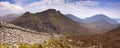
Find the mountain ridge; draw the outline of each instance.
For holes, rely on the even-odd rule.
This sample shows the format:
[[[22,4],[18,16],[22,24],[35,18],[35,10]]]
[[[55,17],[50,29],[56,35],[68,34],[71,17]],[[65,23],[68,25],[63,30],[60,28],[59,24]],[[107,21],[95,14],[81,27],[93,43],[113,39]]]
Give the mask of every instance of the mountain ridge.
[[[35,13],[28,13],[30,12],[26,13],[20,17],[15,20],[11,21],[13,22],[10,22],[16,25],[21,26],[25,28],[27,28],[38,31],[43,32],[54,32],[66,34],[72,33],[70,34],[79,34],[77,33],[82,34],[92,34],[96,32],[90,31],[91,30],[95,30],[91,28],[92,29],[85,27],[87,26],[83,26],[81,23],[81,25],[78,23],[72,20],[64,15],[59,11],[57,11],[54,9],[49,9],[42,12],[40,12],[33,14]],[[97,31],[96,28],[95,31]]]
[[[114,20],[103,14],[97,14],[99,15],[95,15],[91,17],[85,19],[83,19],[89,23],[96,22],[100,20],[103,20],[108,22],[114,25],[118,24],[118,22]]]
[[[66,16],[76,22],[83,22],[83,19],[81,19],[71,14],[66,14]]]
[[[84,19],[85,21],[85,23],[92,24],[103,30],[103,32],[107,32],[118,27],[119,25],[119,23],[113,19],[112,19],[107,16],[103,14],[97,14],[99,15],[95,15],[91,17]]]

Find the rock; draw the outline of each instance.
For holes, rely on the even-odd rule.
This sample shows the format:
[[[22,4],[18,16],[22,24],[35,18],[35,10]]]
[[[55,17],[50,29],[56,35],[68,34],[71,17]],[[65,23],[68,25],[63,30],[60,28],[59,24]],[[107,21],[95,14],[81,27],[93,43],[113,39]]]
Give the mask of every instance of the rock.
[[[50,34],[46,33],[39,32],[32,30],[24,28],[17,26],[15,26],[15,25],[3,22],[0,22],[0,43],[2,44],[6,43],[11,44],[18,44],[22,43],[33,44],[37,44],[38,43],[39,44],[45,42],[43,41],[48,41],[50,38]]]

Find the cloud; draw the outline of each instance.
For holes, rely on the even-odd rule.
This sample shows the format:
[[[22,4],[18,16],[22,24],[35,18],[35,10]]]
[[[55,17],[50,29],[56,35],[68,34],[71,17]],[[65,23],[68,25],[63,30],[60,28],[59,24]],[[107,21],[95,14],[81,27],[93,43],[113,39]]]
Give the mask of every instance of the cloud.
[[[59,10],[63,13],[67,14],[68,13],[79,14],[76,12],[83,12],[85,10],[86,12],[87,7],[91,7],[99,5],[98,4],[98,2],[87,0],[80,0],[76,1],[70,0],[37,0],[37,2],[33,0],[19,0],[15,0],[16,3],[15,4],[11,4],[8,2],[0,2],[0,13],[5,14],[10,13],[14,13],[28,11],[35,13],[36,12],[40,12],[45,10],[51,8]],[[31,3],[27,5],[23,4],[27,2],[31,2]],[[34,1],[32,2],[30,1]]]
[[[52,8],[60,10],[69,10],[67,9],[74,10],[78,10],[76,9],[83,10],[84,8],[96,6],[98,5],[98,2],[86,0],[87,1],[80,1],[70,2],[73,0],[42,0],[38,2],[34,2],[26,6],[25,8],[28,8],[26,9],[32,12],[36,12],[50,8]]]
[[[109,3],[109,5],[106,5],[106,3],[102,4],[102,2],[95,1],[91,0],[15,0],[16,3],[15,4],[11,4],[8,2],[0,2],[0,12],[1,14],[10,13],[29,11],[34,13],[43,11],[48,9],[51,8],[59,10],[63,13],[66,14],[72,14],[78,16],[76,17],[84,18],[92,16],[98,14],[104,14],[109,16],[113,18],[116,17],[117,19],[119,14],[120,16],[119,11],[120,13],[119,8],[120,3],[113,3],[115,4]],[[111,9],[113,8],[117,10],[115,10]]]
[[[8,2],[0,2],[0,13],[6,14],[9,13],[18,13],[24,11],[24,8],[20,6],[12,4],[11,4]]]
[[[90,16],[89,14],[91,13],[93,13],[93,10],[92,9],[90,9],[90,7],[93,7],[93,8],[99,5],[99,2],[96,2],[96,1],[91,1],[91,0],[78,0],[78,1],[72,1],[72,0],[42,0],[38,2],[34,2],[24,7],[26,10],[35,13],[35,12],[40,12],[50,8],[53,8],[54,9],[60,10],[61,12],[65,14],[73,14],[73,15],[76,15],[77,17],[80,17],[83,18],[89,15]],[[94,15],[94,14],[91,14]],[[88,12],[90,12],[88,13]],[[88,15],[87,14],[88,14]]]
[[[98,5],[98,2],[94,1],[86,0],[88,1],[77,1],[76,3],[80,4],[78,5],[87,6],[94,6]]]

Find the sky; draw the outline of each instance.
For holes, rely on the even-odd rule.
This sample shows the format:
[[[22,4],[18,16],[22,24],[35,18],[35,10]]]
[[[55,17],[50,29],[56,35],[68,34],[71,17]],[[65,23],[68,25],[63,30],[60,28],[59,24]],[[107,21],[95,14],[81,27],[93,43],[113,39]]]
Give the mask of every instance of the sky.
[[[100,14],[104,14],[108,16],[109,17],[113,18],[120,19],[120,0],[0,0],[0,16],[8,14],[18,13],[16,14],[21,13],[28,11],[33,12],[31,13],[41,12],[48,9],[54,9],[59,10],[62,12],[60,13],[67,14],[72,14],[82,19],[93,16],[93,15]]]

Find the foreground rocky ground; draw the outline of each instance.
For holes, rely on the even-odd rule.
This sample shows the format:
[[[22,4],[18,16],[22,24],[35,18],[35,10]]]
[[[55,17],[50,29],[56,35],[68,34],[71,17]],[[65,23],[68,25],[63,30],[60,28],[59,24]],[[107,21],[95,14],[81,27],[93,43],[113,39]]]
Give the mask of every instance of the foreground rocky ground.
[[[0,43],[3,44],[5,43],[10,44],[15,44],[24,43],[33,44],[38,43],[38,44],[46,41],[49,40],[51,35],[46,33],[41,33],[31,30],[27,29],[17,26],[3,22],[0,22]]]

